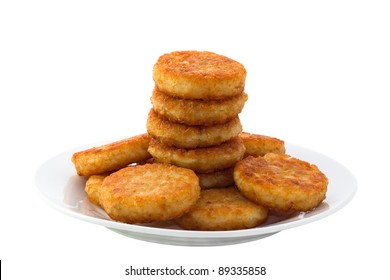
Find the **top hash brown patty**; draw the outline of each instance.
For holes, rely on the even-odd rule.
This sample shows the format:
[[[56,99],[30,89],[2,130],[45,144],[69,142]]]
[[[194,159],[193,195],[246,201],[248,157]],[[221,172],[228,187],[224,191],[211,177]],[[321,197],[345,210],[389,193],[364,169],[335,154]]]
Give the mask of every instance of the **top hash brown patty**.
[[[153,78],[157,87],[163,92],[170,95],[186,99],[219,99],[233,96],[243,92],[245,84],[246,70],[243,65],[236,61],[227,57],[212,52],[204,51],[176,51],[160,56],[153,68]]]

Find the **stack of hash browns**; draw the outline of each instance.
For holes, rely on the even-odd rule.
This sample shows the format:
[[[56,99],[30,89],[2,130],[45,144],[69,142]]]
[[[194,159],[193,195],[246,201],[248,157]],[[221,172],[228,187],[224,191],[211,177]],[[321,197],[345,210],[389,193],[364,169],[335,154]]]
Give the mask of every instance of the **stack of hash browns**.
[[[243,132],[239,116],[249,96],[244,92],[246,71],[242,64],[225,56],[205,51],[177,51],[162,55],[153,67],[153,77],[155,84],[151,97],[152,107],[147,118],[147,133],[75,153],[72,158],[79,176],[88,176],[85,189],[90,201],[104,209],[112,219],[127,223],[146,223],[158,221],[173,221],[184,229],[197,230],[235,230],[255,227],[266,222],[269,210],[287,213],[312,210],[325,199],[328,181],[325,175],[314,165],[286,155],[283,141],[276,138]]]

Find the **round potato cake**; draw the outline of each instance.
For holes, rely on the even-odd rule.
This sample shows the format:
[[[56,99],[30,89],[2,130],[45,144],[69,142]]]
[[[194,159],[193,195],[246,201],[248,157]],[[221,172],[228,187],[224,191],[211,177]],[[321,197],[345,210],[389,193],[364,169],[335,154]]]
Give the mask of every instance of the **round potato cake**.
[[[249,199],[259,204],[277,211],[287,212],[290,211],[308,211],[313,209],[319,205],[325,198],[327,189],[328,181],[327,177],[320,171],[316,165],[307,162],[290,156],[286,154],[277,154],[269,153],[262,157],[257,157],[249,156],[236,164],[234,171],[234,180],[239,190]]]
[[[126,223],[144,223],[170,220],[181,216],[194,206],[200,195],[200,188],[198,178],[192,170],[166,164],[157,164],[148,164],[126,167],[112,174],[105,178],[102,185],[99,190],[99,203],[106,212],[112,219]]]
[[[159,57],[153,68],[153,78],[157,87],[162,91],[173,96],[188,99],[217,99],[230,97],[243,92],[245,84],[246,74],[246,70],[242,64],[230,58],[208,51],[177,51],[165,54]]]
[[[239,135],[243,142],[246,148],[245,156],[251,155],[256,157],[259,156],[263,156],[268,153],[276,153],[281,154],[285,153],[285,146],[284,141],[277,138],[263,135],[247,133],[248,132],[241,132]]]
[[[247,199],[234,187],[230,187],[224,188],[202,190],[201,193],[200,198],[193,208],[187,213],[174,221],[184,229],[195,230],[215,231],[220,230],[236,230],[256,227],[266,221],[268,214],[268,209],[262,206],[256,204]]]
[[[152,109],[151,109],[148,116],[147,123],[147,131],[152,136],[159,139],[162,143],[180,148],[191,149],[202,147],[207,147],[217,145],[227,141],[237,136],[242,130],[242,126],[239,118],[235,117],[227,122],[226,123],[208,126],[191,126],[172,122],[160,116]]]
[[[210,125],[226,123],[227,121],[236,117],[242,110],[248,98],[247,93],[240,93],[232,97],[215,100],[196,100],[184,99],[171,96],[162,92],[155,86],[151,98],[154,110],[160,115],[170,120],[171,121],[189,125]]]
[[[163,144],[158,140],[154,138],[150,141],[149,149],[148,150],[153,157],[158,162],[165,163],[191,169],[199,173],[207,173],[225,169],[234,166],[236,162],[242,159],[245,152],[245,148],[240,138],[236,137],[231,140],[219,145],[210,147],[193,149],[185,149],[177,148]]]
[[[146,160],[151,157],[147,151],[150,139],[149,135],[145,133],[111,143],[74,153],[71,159],[75,166],[78,175],[83,176],[90,176],[118,170],[130,164]]]

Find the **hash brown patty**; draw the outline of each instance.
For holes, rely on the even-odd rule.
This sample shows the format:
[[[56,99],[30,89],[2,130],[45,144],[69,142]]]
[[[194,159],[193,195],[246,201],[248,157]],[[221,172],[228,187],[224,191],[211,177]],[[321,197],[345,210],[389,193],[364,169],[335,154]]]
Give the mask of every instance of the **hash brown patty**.
[[[230,58],[208,51],[175,51],[163,55],[159,57],[153,68],[153,78],[157,87],[162,91],[173,96],[188,99],[217,99],[230,97],[243,92],[245,84],[246,74],[246,70],[242,64]]]
[[[199,178],[200,187],[203,189],[228,187],[234,185],[233,170],[235,169],[233,167],[209,173],[196,173],[196,174]]]
[[[242,130],[242,126],[239,118],[235,117],[227,122],[226,123],[208,126],[191,126],[172,122],[160,116],[152,109],[151,109],[148,116],[147,123],[147,130],[149,134],[155,138],[158,138],[162,143],[180,148],[192,149],[201,147],[205,147],[217,145],[227,141],[237,136]]]
[[[130,164],[143,161],[151,157],[147,150],[149,145],[150,137],[148,134],[143,134],[135,136],[111,143],[74,153],[71,159],[75,166],[78,175],[83,176],[89,176],[117,170]]]
[[[317,166],[285,154],[277,154],[269,153],[262,157],[255,157],[249,156],[237,163],[234,170],[234,180],[240,192],[249,199],[259,204],[272,209],[283,212],[294,211],[308,211],[313,209],[319,205],[325,198],[327,189],[328,181],[327,177],[319,170]]]
[[[240,138],[236,137],[231,140],[219,145],[210,147],[193,149],[187,149],[177,148],[163,144],[158,140],[154,138],[150,141],[149,149],[148,150],[155,160],[162,163],[173,164],[181,167],[188,168],[200,173],[207,173],[225,169],[234,166],[236,162],[242,159],[245,152],[245,148]]]
[[[243,142],[246,148],[246,156],[250,155],[255,157],[259,156],[263,156],[268,153],[281,153],[281,154],[285,153],[285,146],[284,141],[277,138],[263,135],[247,133],[248,132],[241,132],[239,135]]]
[[[192,170],[166,164],[157,164],[147,164],[135,166],[130,166],[113,173],[104,179],[103,183],[99,190],[99,201],[101,206],[112,219],[126,223],[145,223],[157,221],[165,221],[180,217],[194,206],[200,195],[200,188],[198,178]]]
[[[266,221],[268,214],[268,209],[262,206],[256,204],[247,199],[234,187],[229,187],[227,188],[223,188],[202,190],[201,193],[200,198],[192,209],[181,217],[175,220],[178,225],[185,229],[194,230],[216,231],[217,230],[234,230],[252,228],[257,226]]]
[[[192,100],[173,97],[160,91],[155,86],[151,98],[154,110],[160,115],[170,120],[171,121],[189,125],[211,125],[225,123],[229,120],[236,117],[242,110],[248,98],[247,93],[240,93],[234,96],[222,99],[214,100]]]

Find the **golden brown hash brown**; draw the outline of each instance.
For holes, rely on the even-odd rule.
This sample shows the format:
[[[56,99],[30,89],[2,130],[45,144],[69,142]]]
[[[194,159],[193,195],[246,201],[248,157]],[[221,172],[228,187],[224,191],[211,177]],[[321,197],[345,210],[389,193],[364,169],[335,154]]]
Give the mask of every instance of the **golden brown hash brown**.
[[[160,91],[155,87],[152,94],[151,100],[155,111],[160,115],[171,121],[189,125],[210,125],[226,123],[229,120],[236,117],[242,110],[248,98],[247,93],[240,93],[232,97],[216,100],[203,100],[197,99],[192,100],[173,97]]]
[[[165,164],[146,164],[144,165],[132,166],[126,167],[112,174],[105,178],[99,192],[99,201],[102,207],[112,219],[127,223],[145,223],[157,221],[164,221],[178,218],[194,206],[200,195],[199,179],[192,170],[187,169]]]
[[[103,183],[104,179],[110,174],[106,173],[108,174],[97,175],[93,175],[88,178],[86,182],[85,189],[86,194],[89,201],[98,206],[100,206],[99,199],[99,189]]]
[[[246,132],[241,132],[239,135],[243,142],[246,148],[246,152],[245,155],[257,156],[263,156],[268,153],[285,153],[285,148],[284,141],[276,138],[262,135],[248,133]]]
[[[285,154],[277,154],[269,153],[262,157],[255,157],[249,156],[236,164],[234,171],[234,179],[238,188],[244,196],[253,201],[266,207],[280,211],[308,211],[313,209],[319,205],[325,198],[328,182],[327,177],[320,171],[316,165],[297,159]]]
[[[268,215],[268,211],[265,207],[255,204],[247,199],[234,187],[227,188],[223,188],[202,190],[201,193],[200,198],[193,208],[187,213],[174,221],[184,229],[197,230],[234,230],[252,228],[257,226],[266,221]]]
[[[142,134],[97,147],[95,147],[73,154],[72,161],[74,164],[78,175],[83,176],[89,176],[117,170],[130,164],[139,162],[147,159],[151,157],[147,150],[149,145],[150,137],[148,134]]]
[[[234,185],[233,170],[235,169],[233,167],[209,173],[196,173],[196,174],[199,178],[199,183],[201,188],[203,189],[228,187]]]
[[[188,168],[200,173],[207,173],[225,169],[234,166],[236,162],[242,159],[245,152],[245,148],[240,138],[236,137],[220,145],[210,147],[193,149],[185,149],[177,148],[163,144],[158,140],[154,138],[150,141],[149,149],[148,150],[155,160],[159,162],[176,165],[181,167]]]
[[[206,51],[177,51],[165,54],[159,57],[153,69],[153,78],[157,87],[162,91],[173,96],[188,99],[216,99],[230,97],[243,92],[245,84],[246,70],[242,64],[230,58],[214,53]]]
[[[165,144],[181,148],[194,149],[192,148],[206,147],[220,144],[237,136],[242,130],[242,126],[239,118],[237,116],[226,123],[209,126],[190,126],[172,122],[160,116],[152,109],[151,109],[148,116],[147,123],[147,130],[150,135],[158,139]]]

